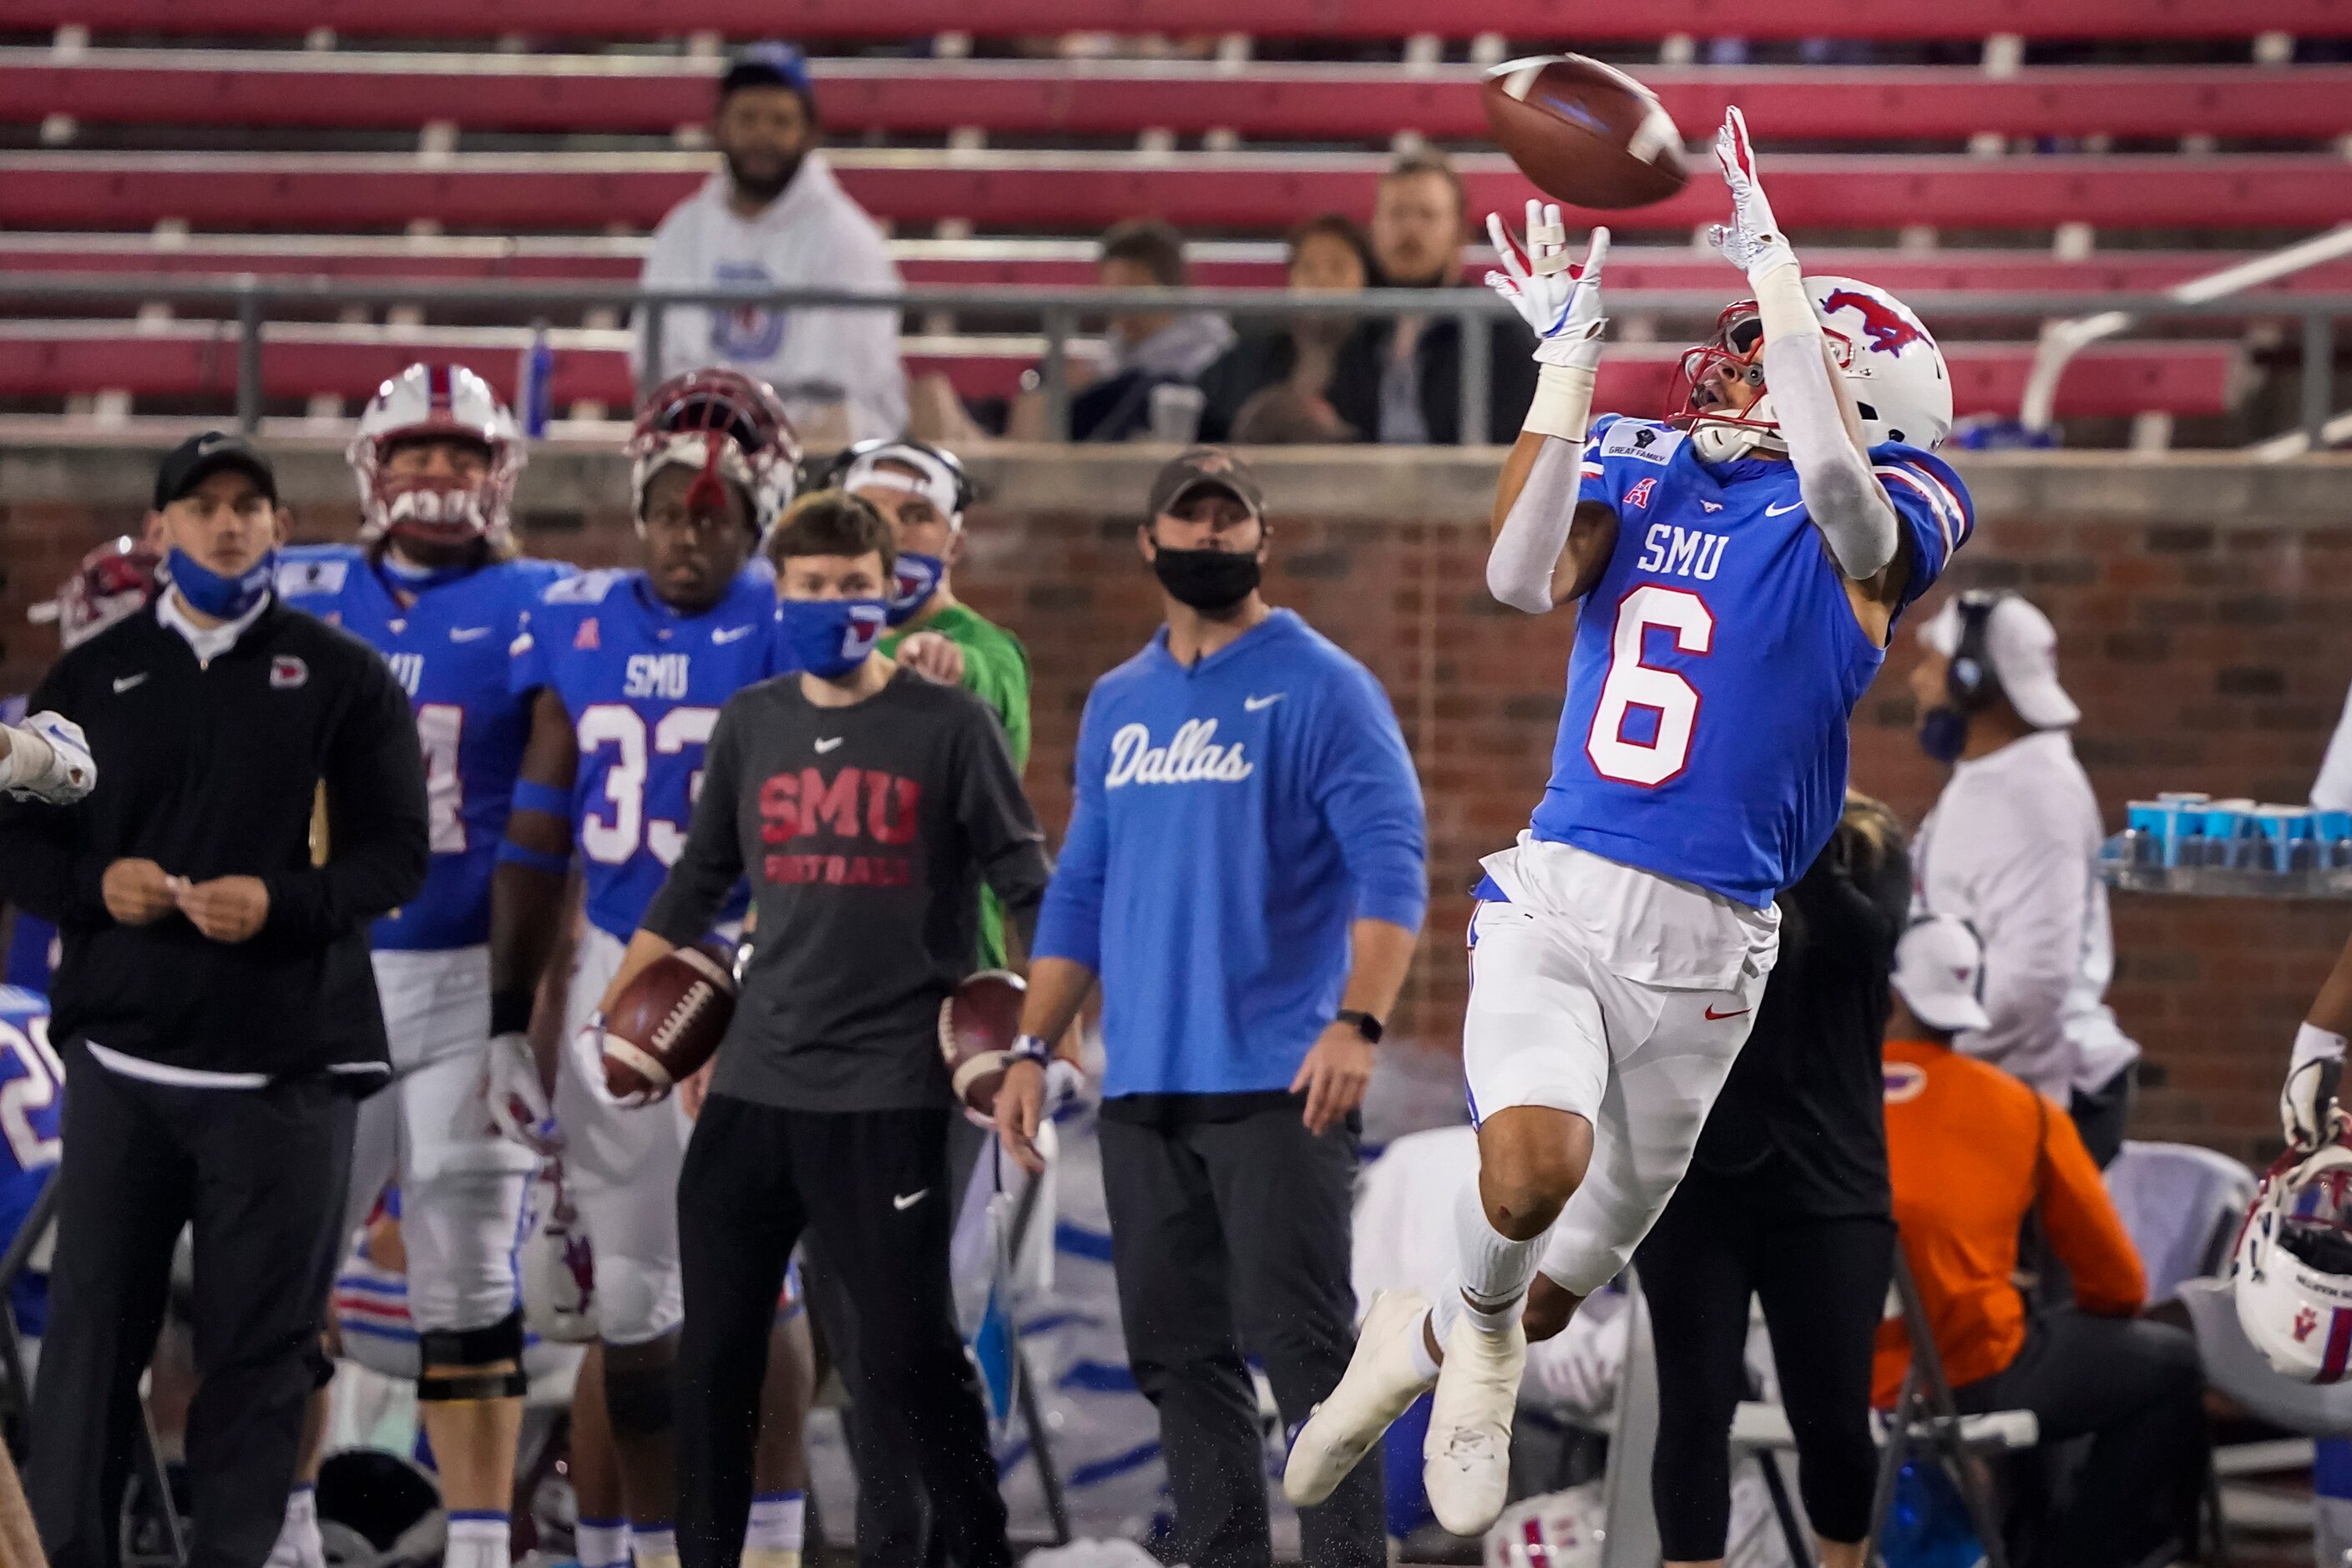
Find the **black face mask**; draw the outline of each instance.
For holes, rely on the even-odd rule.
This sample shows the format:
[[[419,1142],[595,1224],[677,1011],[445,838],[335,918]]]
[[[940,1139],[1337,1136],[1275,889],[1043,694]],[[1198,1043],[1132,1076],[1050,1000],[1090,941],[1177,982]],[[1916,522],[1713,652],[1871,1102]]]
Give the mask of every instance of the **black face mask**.
[[[1262,567],[1255,552],[1229,552],[1212,548],[1180,550],[1159,547],[1150,565],[1165,590],[1179,602],[1205,614],[1215,615],[1233,608],[1259,587]]]

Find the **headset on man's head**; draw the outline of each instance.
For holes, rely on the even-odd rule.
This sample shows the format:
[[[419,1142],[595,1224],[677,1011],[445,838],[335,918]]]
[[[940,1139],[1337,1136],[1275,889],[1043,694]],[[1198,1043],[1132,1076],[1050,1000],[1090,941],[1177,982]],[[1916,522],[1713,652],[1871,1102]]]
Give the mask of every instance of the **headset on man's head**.
[[[952,452],[925,441],[903,437],[869,438],[848,446],[820,464],[804,465],[803,491],[838,488],[845,475],[862,459],[880,454],[887,460],[887,454],[895,449],[919,453],[940,465],[950,475],[955,489],[953,513],[959,516],[977,499],[973,482],[960,459]]]
[[[2001,693],[1998,677],[1991,664],[1989,646],[1990,620],[2000,604],[2015,595],[2004,590],[1972,590],[1960,595],[1955,604],[1959,628],[1947,672],[1947,691],[1954,709],[1966,715],[1980,711]]]

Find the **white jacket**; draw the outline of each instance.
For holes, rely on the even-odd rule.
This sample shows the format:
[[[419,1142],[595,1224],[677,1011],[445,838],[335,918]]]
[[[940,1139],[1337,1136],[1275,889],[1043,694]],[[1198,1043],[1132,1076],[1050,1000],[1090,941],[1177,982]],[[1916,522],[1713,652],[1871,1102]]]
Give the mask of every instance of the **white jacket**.
[[[2095,799],[2064,729],[2030,734],[1982,758],[1959,763],[1914,843],[1916,903],[1922,911],[1969,920],[1985,943],[1984,1001],[1992,1026],[1957,1037],[1958,1049],[1999,1067],[2064,1105],[2071,1090],[2101,1089],[2140,1055],[2103,1001],[2113,970],[2112,932],[2105,889],[2096,868],[2104,831]]]
[[[828,426],[841,409],[850,440],[895,436],[904,429],[908,409],[905,376],[898,352],[898,312],[887,310],[716,310],[689,306],[665,312],[660,364],[649,371],[643,362],[642,313],[633,322],[632,363],[642,390],[667,376],[709,365],[728,365],[769,382],[803,430]],[[656,230],[639,281],[646,288],[688,289],[764,285],[898,293],[903,284],[877,226],[844,191],[822,154],[811,153],[779,199],[748,220],[729,206],[730,182],[723,169],[668,214]]]

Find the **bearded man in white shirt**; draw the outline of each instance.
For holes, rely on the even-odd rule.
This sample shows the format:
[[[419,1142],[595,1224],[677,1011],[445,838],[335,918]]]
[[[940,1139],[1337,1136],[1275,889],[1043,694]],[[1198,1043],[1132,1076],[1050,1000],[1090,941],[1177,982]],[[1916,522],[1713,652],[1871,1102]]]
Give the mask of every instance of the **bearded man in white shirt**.
[[[2081,714],[2057,679],[2054,626],[2038,608],[2014,594],[1977,592],[1960,595],[1919,630],[1924,654],[1908,679],[1921,712],[1921,745],[1954,772],[1913,846],[1917,910],[1969,921],[1985,944],[1986,1028],[1958,1036],[1958,1049],[2000,1067],[2069,1109],[2086,1146],[2103,1168],[2120,1148],[2140,1052],[2103,1002],[2113,971],[2112,932],[2105,889],[2096,868],[2105,829],[2091,785],[2073,750],[2070,730]]]
[[[880,230],[842,187],[817,145],[821,130],[813,87],[801,51],[788,46],[761,44],[734,60],[721,79],[710,132],[724,166],[666,216],[654,234],[639,284],[646,289],[820,289],[891,294],[904,287]],[[842,443],[898,436],[907,422],[907,388],[898,347],[898,312],[887,309],[727,309],[678,306],[664,312],[658,363],[647,363],[643,311],[634,320],[633,365],[642,390],[685,371],[716,365],[731,367],[772,384],[803,438]]]

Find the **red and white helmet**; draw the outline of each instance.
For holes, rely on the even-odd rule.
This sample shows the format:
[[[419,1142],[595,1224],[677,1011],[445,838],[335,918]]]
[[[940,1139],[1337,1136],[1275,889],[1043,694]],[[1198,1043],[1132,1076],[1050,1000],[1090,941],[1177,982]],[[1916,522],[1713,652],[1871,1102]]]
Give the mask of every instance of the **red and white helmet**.
[[[508,530],[509,503],[526,457],[520,429],[511,412],[479,374],[461,365],[421,362],[383,383],[362,414],[347,457],[357,477],[362,510],[362,538],[372,540],[386,535],[428,544],[464,543],[478,538],[502,540]],[[383,471],[391,447],[405,439],[450,436],[480,443],[488,452],[488,470],[476,485],[454,485],[445,479],[394,479]]]
[[[1932,449],[1947,437],[1954,419],[1949,371],[1937,345],[1917,316],[1891,293],[1855,279],[1810,276],[1803,280],[1832,353],[1853,395],[1869,446],[1894,442]],[[1685,352],[1671,390],[1666,419],[1689,430],[1693,445],[1702,458],[1720,462],[1757,448],[1784,450],[1764,383],[1762,323],[1756,301],[1744,299],[1724,310],[1708,342]],[[1758,388],[1760,395],[1742,413],[1712,402],[1711,383],[1719,366]]]
[[[738,485],[749,502],[755,532],[763,536],[793,500],[801,448],[787,412],[769,384],[734,370],[708,368],[676,375],[657,386],[643,404],[629,445],[635,514],[643,518],[648,485],[656,473],[673,465],[693,467],[700,472],[688,503],[714,510],[722,503],[716,488],[723,482]]]
[[[2346,1142],[2346,1122],[2338,1116],[2332,1139],[2308,1156],[2291,1149],[2264,1175],[2240,1234],[2231,1261],[2236,1310],[2248,1339],[2279,1373],[2300,1383],[2324,1384],[2341,1383],[2352,1368],[2352,1147]]]
[[[163,557],[139,542],[124,535],[90,550],[50,599],[29,606],[27,618],[37,623],[55,622],[63,648],[69,649],[142,609],[153,598]]]

